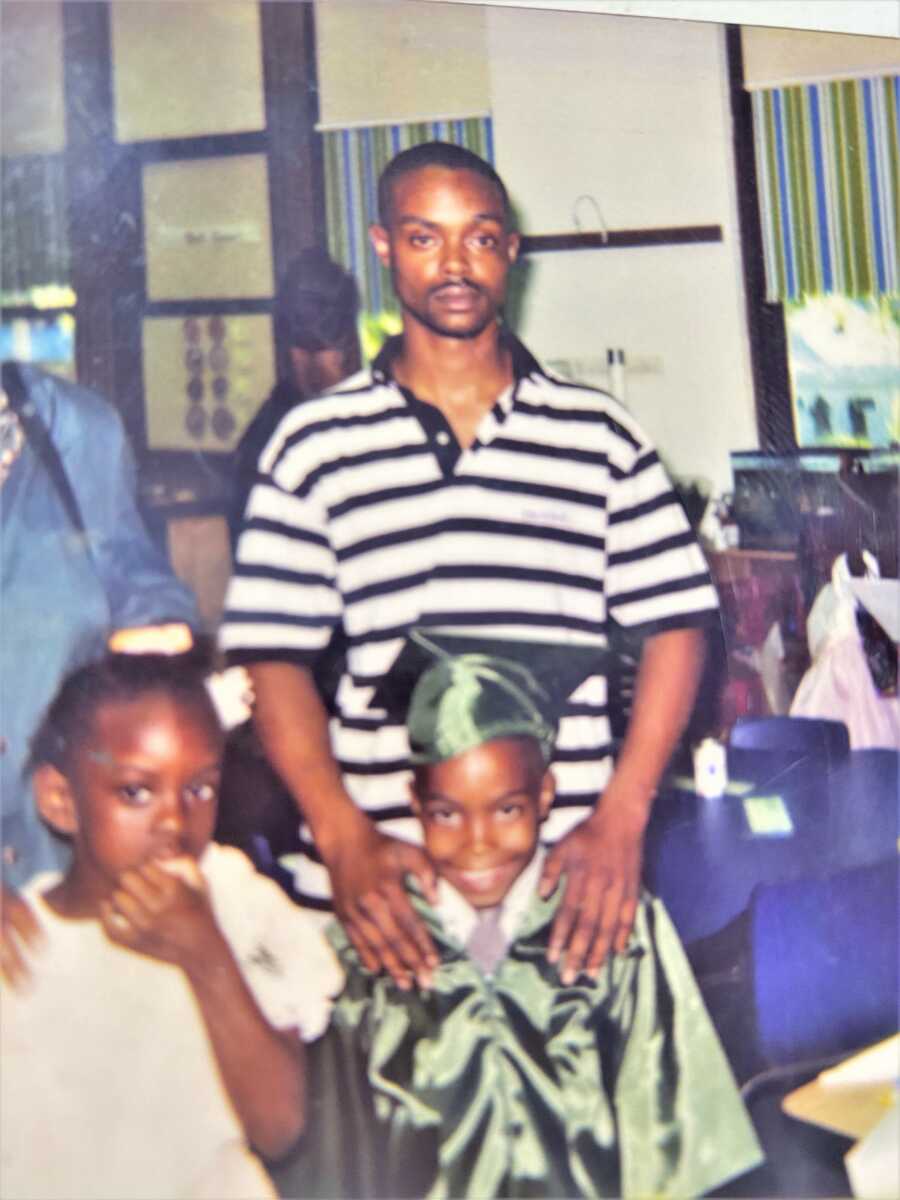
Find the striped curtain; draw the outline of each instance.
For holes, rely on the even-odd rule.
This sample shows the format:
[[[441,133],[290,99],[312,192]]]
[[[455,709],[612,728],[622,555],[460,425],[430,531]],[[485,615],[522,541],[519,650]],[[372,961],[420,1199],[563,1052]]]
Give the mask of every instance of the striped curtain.
[[[380,171],[398,151],[426,141],[439,140],[459,144],[493,163],[493,143],[490,117],[474,117],[470,119],[422,122],[323,132],[329,246],[332,256],[347,267],[358,280],[363,308],[372,313],[397,310],[398,306],[391,287],[389,275],[381,266],[369,243],[367,226],[377,219],[377,182]]]
[[[764,90],[753,92],[754,138],[762,219],[768,301],[794,301],[813,294],[840,293],[857,297],[899,293],[898,237],[900,194],[900,77],[884,77]]]

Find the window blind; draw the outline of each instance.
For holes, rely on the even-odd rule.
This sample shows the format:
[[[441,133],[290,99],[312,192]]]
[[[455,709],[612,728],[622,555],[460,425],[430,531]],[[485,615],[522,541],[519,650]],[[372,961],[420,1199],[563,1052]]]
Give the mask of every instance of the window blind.
[[[463,117],[490,112],[491,90],[486,7],[482,5],[431,3],[408,0],[317,0],[314,10],[320,130],[332,130]]]
[[[64,166],[62,155],[30,155],[4,159],[0,180],[0,200],[2,204],[2,227],[0,267],[4,297],[25,301],[33,288],[49,285],[67,285],[70,281],[70,260]]]
[[[890,76],[760,90],[752,94],[754,135],[768,301],[790,301],[833,292],[854,296],[896,294],[900,288],[897,235],[900,198],[900,77]]]

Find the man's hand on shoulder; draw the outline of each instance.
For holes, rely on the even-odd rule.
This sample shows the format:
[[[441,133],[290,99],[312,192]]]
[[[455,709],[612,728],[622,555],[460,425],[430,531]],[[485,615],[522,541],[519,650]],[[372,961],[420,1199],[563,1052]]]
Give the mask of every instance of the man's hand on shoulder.
[[[11,987],[17,990],[24,990],[31,977],[28,953],[39,949],[44,937],[42,928],[29,904],[16,892],[0,883],[0,978]]]
[[[560,976],[564,983],[571,983],[584,971],[595,978],[609,952],[624,952],[634,923],[639,895],[646,806],[629,804],[627,798],[618,796],[614,782],[610,784],[594,812],[560,841],[548,853],[540,885],[540,895],[549,896],[565,875],[563,896],[554,921],[548,952],[549,961],[561,963]]]
[[[685,627],[650,635],[644,643],[627,733],[614,774],[592,814],[558,843],[548,855],[541,883],[541,895],[548,896],[565,874],[565,891],[554,922],[548,954],[552,963],[563,959],[562,980],[569,983],[583,970],[595,976],[609,951],[624,952],[637,913],[644,834],[658,783],[690,715],[704,659],[705,643],[700,629]]]
[[[330,874],[335,910],[367,969],[376,972],[382,969],[387,970],[401,989],[409,990],[415,981],[421,987],[430,986],[432,970],[439,962],[431,937],[413,908],[404,885],[404,876],[409,873],[416,875],[428,900],[435,900],[436,879],[434,869],[421,849],[409,843],[379,833],[368,819],[359,814],[351,830],[346,831],[323,856]]]

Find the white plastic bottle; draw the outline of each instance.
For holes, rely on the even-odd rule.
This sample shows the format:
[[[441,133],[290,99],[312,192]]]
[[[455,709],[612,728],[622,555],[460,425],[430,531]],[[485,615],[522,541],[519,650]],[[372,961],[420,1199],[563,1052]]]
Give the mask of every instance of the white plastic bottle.
[[[722,797],[728,784],[726,747],[723,743],[712,737],[706,737],[693,750],[694,771],[694,784],[696,794],[705,799],[716,799]]]

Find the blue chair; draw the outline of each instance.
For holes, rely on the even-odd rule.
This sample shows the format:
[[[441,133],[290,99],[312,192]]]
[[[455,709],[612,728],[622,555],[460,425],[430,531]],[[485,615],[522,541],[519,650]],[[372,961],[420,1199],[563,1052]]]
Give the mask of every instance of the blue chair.
[[[759,886],[754,892],[749,908],[749,946],[758,1048],[768,1065],[789,1064],[844,1051],[849,1052],[898,1031],[898,858],[896,854],[886,860],[826,877]]]
[[[732,729],[729,739],[730,746],[736,749],[777,751],[786,753],[793,752],[824,757],[831,761],[843,760],[850,752],[849,734],[845,723],[825,719],[785,716],[771,716],[756,718],[743,718],[738,720]]]

